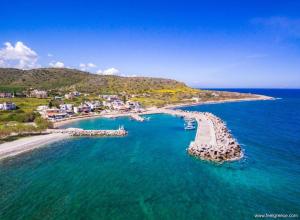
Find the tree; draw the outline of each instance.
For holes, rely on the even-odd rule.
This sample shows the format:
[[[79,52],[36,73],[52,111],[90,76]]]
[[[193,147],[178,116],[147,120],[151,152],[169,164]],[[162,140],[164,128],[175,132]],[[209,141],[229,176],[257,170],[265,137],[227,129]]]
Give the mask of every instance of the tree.
[[[41,117],[37,117],[34,121],[38,128],[43,130],[49,128],[53,128],[53,123]]]
[[[123,102],[126,103],[127,99],[125,94],[122,98],[123,98]]]

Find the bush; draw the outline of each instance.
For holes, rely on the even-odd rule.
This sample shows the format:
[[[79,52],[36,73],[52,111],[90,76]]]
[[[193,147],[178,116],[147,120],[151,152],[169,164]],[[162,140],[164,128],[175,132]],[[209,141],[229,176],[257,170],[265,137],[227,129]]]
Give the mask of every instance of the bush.
[[[41,129],[53,128],[53,123],[47,120],[40,117],[37,117],[34,121],[38,128]]]
[[[33,112],[2,112],[4,113],[0,114],[0,121],[2,122],[6,122],[13,121],[23,123],[29,122],[33,122],[35,119],[35,118],[39,116],[39,113]]]

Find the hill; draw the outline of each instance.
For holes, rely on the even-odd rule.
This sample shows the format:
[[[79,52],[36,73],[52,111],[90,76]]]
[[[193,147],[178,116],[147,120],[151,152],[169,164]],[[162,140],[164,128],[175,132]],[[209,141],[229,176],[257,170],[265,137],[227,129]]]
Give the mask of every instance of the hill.
[[[75,69],[59,68],[43,68],[27,70],[14,69],[10,68],[0,68],[0,92],[12,92],[27,91],[31,89],[43,89],[48,91],[51,96],[56,95],[63,95],[68,92],[73,91],[78,91],[82,93],[88,93],[89,97],[82,97],[85,99],[97,99],[99,94],[109,94],[130,95],[131,99],[139,102],[146,106],[162,106],[168,104],[172,104],[188,102],[190,103],[192,98],[198,98],[202,101],[214,101],[230,99],[238,99],[252,97],[254,95],[228,92],[209,91],[190,88],[183,83],[175,80],[158,78],[144,77],[126,77],[101,75],[93,74]],[[80,103],[83,99],[78,99],[77,102]]]
[[[131,77],[111,76],[99,75],[73,69],[61,68],[45,68],[25,70],[6,68],[0,68],[0,90],[24,90],[32,88],[51,90],[55,90],[65,92],[75,90],[87,93],[119,93],[124,92],[132,94],[137,94],[152,91],[150,90],[177,89],[191,89],[183,83],[174,80],[157,78],[143,77]]]

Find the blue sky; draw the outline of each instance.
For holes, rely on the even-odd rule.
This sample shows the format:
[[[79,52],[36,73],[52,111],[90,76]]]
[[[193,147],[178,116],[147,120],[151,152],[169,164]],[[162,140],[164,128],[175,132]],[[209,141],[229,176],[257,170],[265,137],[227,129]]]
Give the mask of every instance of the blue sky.
[[[87,70],[93,73],[163,77],[176,79],[196,87],[215,87],[288,88],[300,88],[300,1],[239,1],[162,1],[37,1],[26,1],[0,0],[0,66],[6,67],[30,68],[51,66],[76,68]]]

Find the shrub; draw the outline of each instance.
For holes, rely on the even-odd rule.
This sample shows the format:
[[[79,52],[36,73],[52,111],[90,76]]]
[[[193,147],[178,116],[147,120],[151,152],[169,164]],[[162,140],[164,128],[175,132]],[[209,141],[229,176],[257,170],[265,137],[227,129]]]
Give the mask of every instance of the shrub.
[[[47,120],[40,117],[37,117],[34,121],[38,128],[41,129],[53,128],[53,123]]]

